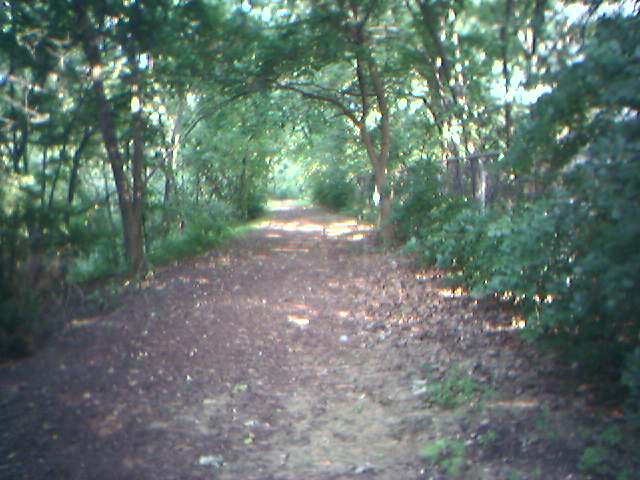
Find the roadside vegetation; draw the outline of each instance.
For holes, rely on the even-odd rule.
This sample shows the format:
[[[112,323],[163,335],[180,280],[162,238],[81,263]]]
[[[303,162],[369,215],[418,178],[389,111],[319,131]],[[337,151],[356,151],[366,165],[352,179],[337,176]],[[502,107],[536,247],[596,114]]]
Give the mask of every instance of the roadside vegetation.
[[[19,356],[33,352],[38,339],[55,330],[70,305],[93,299],[94,285],[114,276],[136,285],[161,264],[199,254],[220,245],[236,226],[263,215],[269,198],[304,197],[328,209],[350,213],[378,226],[380,244],[403,249],[421,265],[441,270],[444,282],[480,301],[498,302],[517,314],[523,337],[541,350],[561,356],[574,377],[602,384],[602,403],[622,408],[630,431],[602,433],[584,455],[580,465],[587,476],[614,476],[607,452],[640,428],[640,223],[637,212],[640,195],[640,20],[637,2],[491,0],[484,2],[427,1],[175,2],[33,1],[8,0],[0,14],[0,356]],[[472,380],[454,377],[429,393],[433,402],[454,405],[479,394]],[[464,447],[444,439],[426,449],[426,458],[455,476]]]

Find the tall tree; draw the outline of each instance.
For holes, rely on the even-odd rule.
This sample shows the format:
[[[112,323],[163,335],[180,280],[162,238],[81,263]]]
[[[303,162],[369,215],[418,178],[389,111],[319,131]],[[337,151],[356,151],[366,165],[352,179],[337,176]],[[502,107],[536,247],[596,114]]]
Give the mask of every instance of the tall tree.
[[[313,2],[299,13],[301,18],[281,28],[267,50],[258,80],[269,83],[278,89],[294,92],[306,98],[324,103],[348,119],[368,156],[374,176],[379,198],[379,220],[384,241],[391,241],[393,234],[393,226],[390,220],[392,201],[392,193],[389,180],[392,145],[392,107],[389,99],[391,78],[387,78],[391,71],[388,67],[385,35],[375,35],[375,31],[385,31],[385,21],[390,20],[390,7],[384,2],[350,2],[338,0],[334,2]]]
[[[106,91],[103,73],[108,68],[100,48],[100,36],[106,33],[98,30],[105,25],[106,12],[100,11],[92,12],[96,17],[93,21],[84,2],[76,2],[74,4],[82,47],[91,69],[90,73],[91,77],[92,91],[98,110],[98,122],[116,185],[123,227],[125,250],[129,267],[132,273],[139,273],[145,268],[142,209],[144,192],[142,175],[144,148],[142,141],[142,124],[138,93],[138,60],[135,55],[129,55],[129,67],[131,68],[132,110],[130,122],[134,133],[134,149],[132,169],[133,187],[125,173],[125,158],[118,138],[115,108]]]

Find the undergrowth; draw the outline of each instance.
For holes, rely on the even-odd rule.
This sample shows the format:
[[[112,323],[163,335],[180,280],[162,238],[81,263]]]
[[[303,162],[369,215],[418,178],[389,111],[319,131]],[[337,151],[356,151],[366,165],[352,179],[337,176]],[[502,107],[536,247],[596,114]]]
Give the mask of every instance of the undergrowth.
[[[422,454],[426,461],[434,467],[445,472],[448,475],[456,477],[462,473],[466,463],[466,448],[465,443],[461,440],[450,438],[441,438],[427,445],[423,449]]]

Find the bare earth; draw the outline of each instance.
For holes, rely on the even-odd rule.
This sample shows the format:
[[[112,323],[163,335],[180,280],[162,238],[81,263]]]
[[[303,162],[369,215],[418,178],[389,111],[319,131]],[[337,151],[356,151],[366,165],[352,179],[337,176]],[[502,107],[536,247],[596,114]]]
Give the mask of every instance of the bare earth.
[[[443,464],[422,457],[424,446],[440,438],[458,439],[466,445],[461,479],[543,478],[580,478],[574,470],[582,446],[567,410],[584,411],[583,402],[553,377],[555,367],[520,342],[509,315],[439,287],[434,272],[418,275],[402,257],[379,253],[355,221],[316,210],[294,207],[278,211],[257,230],[225,249],[159,271],[139,293],[105,316],[74,319],[34,357],[0,367],[0,479],[288,479],[442,479],[455,477]],[[453,410],[426,403],[417,380],[446,378],[454,366],[475,378],[488,394]]]

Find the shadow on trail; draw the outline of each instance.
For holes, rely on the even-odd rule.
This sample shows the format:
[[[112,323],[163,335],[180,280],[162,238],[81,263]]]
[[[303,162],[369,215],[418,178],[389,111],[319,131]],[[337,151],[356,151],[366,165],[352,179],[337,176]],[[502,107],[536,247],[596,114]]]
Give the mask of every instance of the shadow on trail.
[[[364,243],[369,228],[352,220],[313,209],[282,209],[227,251],[209,254],[160,271],[138,295],[112,313],[101,317],[72,319],[62,333],[33,358],[0,368],[2,437],[0,449],[0,478],[211,478],[243,478],[324,478],[356,467],[354,458],[346,465],[310,454],[311,421],[326,413],[332,394],[344,394],[345,380],[336,376],[339,359],[355,347],[347,341],[352,333],[349,285],[367,282],[352,262],[366,250]]]
[[[555,367],[519,341],[509,314],[439,287],[436,272],[416,273],[400,263],[403,259],[376,252],[368,238],[370,228],[351,219],[312,208],[282,208],[228,247],[160,270],[139,293],[108,315],[70,320],[66,328],[33,358],[0,367],[0,479],[161,479],[278,480],[399,479],[452,478],[442,474],[449,456],[426,462],[423,447],[464,438],[464,451],[458,460],[466,478],[483,479],[509,478],[519,472],[541,471],[541,478],[573,478],[578,455],[569,415],[557,414],[563,394],[575,410],[581,399],[568,396],[564,384],[548,375]],[[456,409],[440,409],[423,400],[428,378],[444,398],[451,372],[470,375],[480,391],[500,392],[481,406],[474,394]],[[555,409],[553,420],[563,440],[545,438],[538,425],[550,424],[549,408]]]

